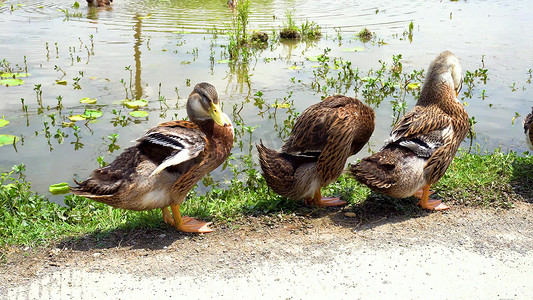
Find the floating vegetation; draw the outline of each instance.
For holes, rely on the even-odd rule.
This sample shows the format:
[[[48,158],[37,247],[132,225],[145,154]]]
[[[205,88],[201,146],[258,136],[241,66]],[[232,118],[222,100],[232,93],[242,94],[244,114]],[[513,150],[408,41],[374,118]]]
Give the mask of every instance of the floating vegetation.
[[[12,135],[8,134],[0,134],[0,147],[2,146],[9,145],[13,145],[19,141],[20,141],[20,138],[17,136]]]
[[[99,118],[103,116],[103,112],[101,111],[97,110],[85,109],[84,114],[80,114],[68,116],[68,119],[73,122],[88,120],[95,119]],[[70,125],[71,124],[68,123],[64,124],[64,127],[69,127]]]
[[[410,90],[420,89],[419,88],[421,87],[421,83],[415,82],[416,83],[411,83],[407,84],[407,88]]]
[[[321,54],[322,55],[311,56],[307,56],[306,59],[313,62],[325,61],[329,60],[329,57],[325,56]]]
[[[13,86],[17,86],[25,84],[25,83],[26,82],[21,79],[7,78],[9,79],[4,79],[0,80],[0,84],[6,86],[6,87]]]
[[[86,118],[82,116],[84,115],[79,114],[75,115],[68,116],[68,119],[73,122],[82,121],[86,120]],[[71,125],[69,123],[65,123],[65,124],[67,127]]]
[[[87,104],[95,104],[97,103],[97,99],[96,98],[85,97],[81,99],[80,98],[80,103]]]
[[[150,14],[150,13],[145,16],[140,16],[136,17],[140,20],[149,19],[153,16]]]
[[[126,99],[122,101],[122,104],[128,108],[133,109],[137,109],[141,107],[144,107],[148,105],[148,103],[147,101],[143,99],[137,100],[132,100]]]
[[[67,81],[65,80],[56,80],[56,81],[55,83],[59,85],[67,85]]]
[[[354,47],[352,48],[343,48],[342,51],[349,52],[360,52],[366,50],[362,47]]]
[[[95,119],[99,118],[103,116],[103,112],[98,110],[94,110],[86,109],[83,115],[82,116],[86,119]]]
[[[1,120],[0,118],[0,128],[5,126],[9,124],[9,121],[4,119],[6,118],[4,117],[3,116]]]
[[[136,118],[144,118],[149,116],[149,113],[145,111],[136,110],[134,111],[129,112],[129,115]]]
[[[52,195],[56,195],[65,194],[69,193],[70,191],[68,183],[64,182],[55,184],[49,186],[49,191]]]
[[[0,74],[1,79],[2,78],[14,78],[12,79],[23,77],[27,77],[31,75],[30,73],[11,73],[8,72]]]

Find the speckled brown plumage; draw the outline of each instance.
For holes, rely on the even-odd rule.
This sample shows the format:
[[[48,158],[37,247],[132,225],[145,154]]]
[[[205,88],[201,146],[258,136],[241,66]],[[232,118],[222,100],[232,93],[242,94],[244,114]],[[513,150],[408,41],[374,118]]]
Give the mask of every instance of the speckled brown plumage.
[[[424,186],[434,184],[443,176],[451,162],[459,146],[465,137],[469,129],[469,122],[467,113],[456,97],[460,89],[462,81],[461,68],[457,58],[450,52],[446,51],[440,54],[430,65],[421,94],[416,106],[400,120],[392,130],[390,137],[380,151],[352,166],[350,170],[354,177],[374,190],[398,198],[409,197]]]
[[[527,115],[523,122],[525,137],[526,135],[526,141],[529,147],[529,148],[533,150],[533,109],[532,107],[532,112]]]
[[[146,132],[143,136],[138,139],[136,145],[128,148],[121,154],[108,166],[94,170],[90,177],[75,187],[70,187],[73,193],[119,208],[134,210],[144,210],[167,207],[171,205],[179,205],[184,201],[187,193],[203,176],[217,168],[227,157],[232,149],[233,141],[233,129],[230,123],[223,126],[219,125],[209,118],[200,115],[195,117],[193,110],[202,106],[198,104],[189,104],[193,101],[200,103],[206,99],[218,105],[218,98],[215,88],[206,83],[198,84],[189,97],[188,104],[188,114],[192,121],[174,121],[162,123]],[[189,112],[189,106],[193,107]]]
[[[372,109],[357,99],[344,96],[338,95],[328,97],[321,102],[313,105],[306,109],[298,118],[287,141],[282,147],[281,152],[270,149],[261,144],[257,145],[262,170],[267,183],[275,192],[288,198],[297,200],[313,196],[320,189],[338,178],[342,172],[347,158],[356,153],[366,144],[374,130],[374,113]]]

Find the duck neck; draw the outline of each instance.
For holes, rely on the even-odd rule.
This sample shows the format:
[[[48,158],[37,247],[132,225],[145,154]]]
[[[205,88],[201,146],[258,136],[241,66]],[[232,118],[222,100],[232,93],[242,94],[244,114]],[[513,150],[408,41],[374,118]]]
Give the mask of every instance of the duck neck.
[[[204,132],[208,138],[213,136],[215,132],[215,126],[216,126],[214,121],[210,119],[205,119],[207,120],[194,120],[193,122],[199,126],[202,132]]]

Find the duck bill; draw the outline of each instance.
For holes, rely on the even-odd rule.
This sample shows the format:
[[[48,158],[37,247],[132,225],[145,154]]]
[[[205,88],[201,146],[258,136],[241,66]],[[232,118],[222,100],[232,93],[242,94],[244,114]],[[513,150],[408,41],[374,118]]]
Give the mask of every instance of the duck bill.
[[[219,106],[213,103],[211,103],[211,106],[209,111],[208,112],[209,116],[213,119],[215,123],[221,126],[226,126],[224,125],[230,124],[229,121],[224,113],[221,111]]]

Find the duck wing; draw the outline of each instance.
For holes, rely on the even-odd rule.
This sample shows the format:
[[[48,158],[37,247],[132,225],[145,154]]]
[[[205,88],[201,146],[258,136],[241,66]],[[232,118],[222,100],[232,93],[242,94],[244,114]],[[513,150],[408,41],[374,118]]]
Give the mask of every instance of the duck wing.
[[[455,134],[452,118],[438,111],[419,106],[415,106],[413,110],[404,116],[395,126],[392,130],[389,138],[386,142],[384,147],[393,144],[399,145],[409,149],[419,156],[429,158],[439,148],[445,145],[449,145],[454,140]]]
[[[321,152],[327,143],[329,131],[333,122],[339,118],[341,114],[345,114],[344,110],[349,103],[350,98],[344,96],[338,95],[326,98],[323,101],[306,108],[298,118],[292,130],[289,138],[282,148],[282,152],[293,154],[300,154]]]
[[[162,123],[146,132],[143,136],[137,139],[138,146],[141,150],[150,160],[159,163],[156,169],[152,172],[150,176],[154,176],[163,170],[172,167],[178,166],[199,156],[205,149],[207,142],[207,137],[196,124],[188,121],[171,121]],[[188,169],[187,163],[178,170],[182,173]]]

